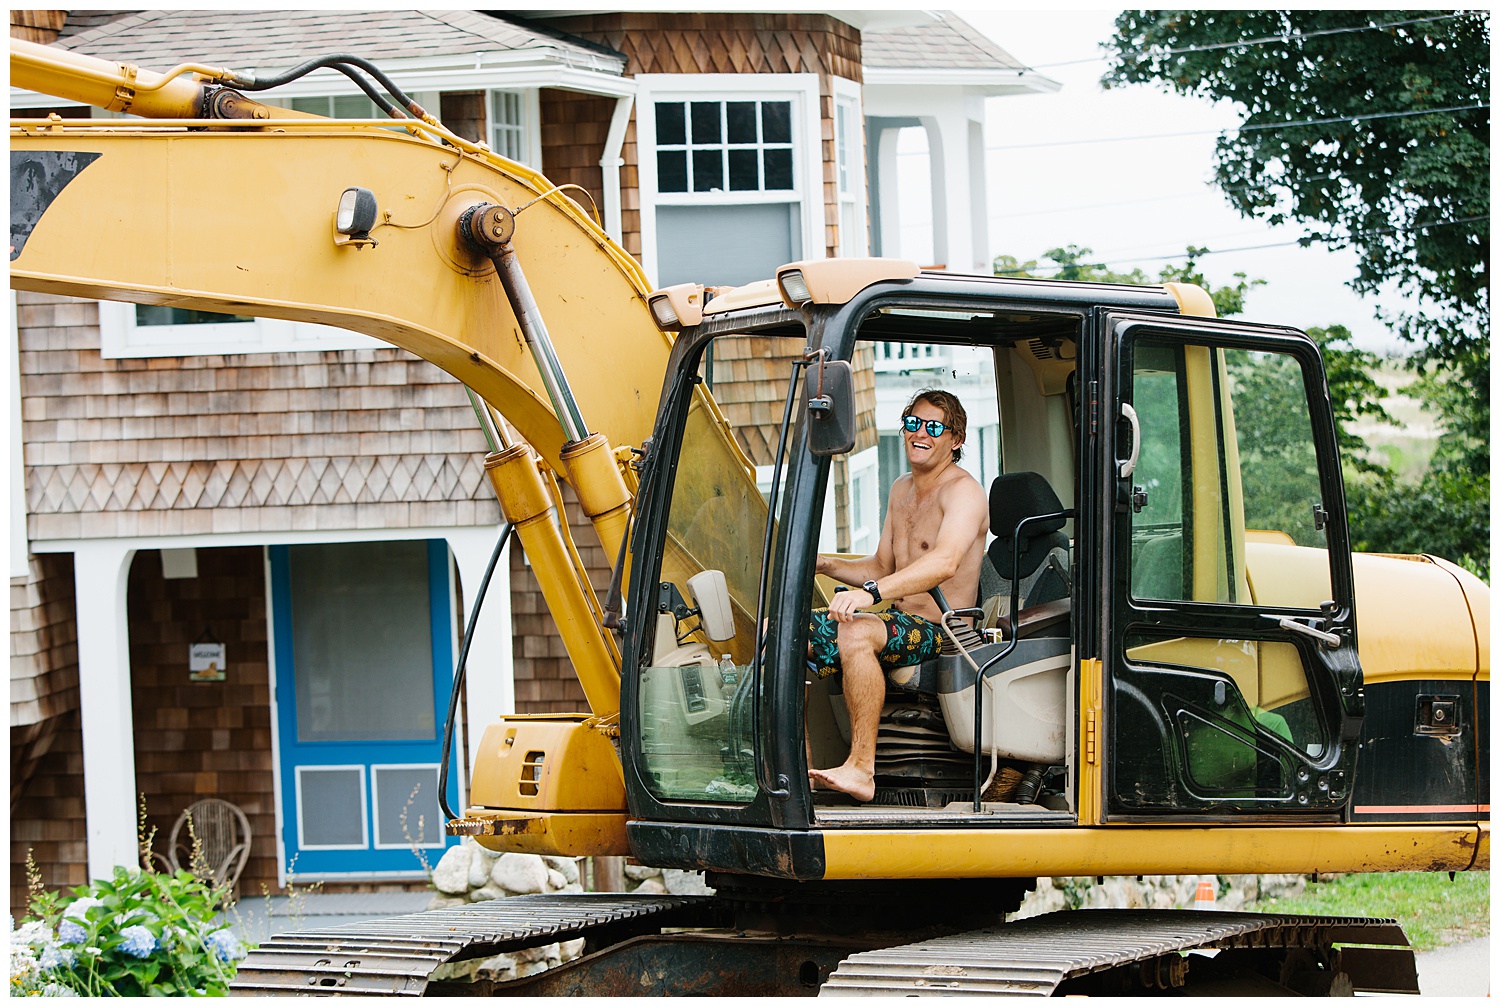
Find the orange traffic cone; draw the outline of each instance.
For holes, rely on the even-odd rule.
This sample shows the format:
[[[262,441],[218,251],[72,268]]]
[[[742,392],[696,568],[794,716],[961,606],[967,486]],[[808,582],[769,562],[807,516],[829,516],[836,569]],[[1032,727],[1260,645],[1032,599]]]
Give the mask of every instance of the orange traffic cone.
[[[1213,882],[1206,880],[1201,880],[1197,888],[1193,908],[1201,910],[1213,910],[1215,906],[1215,886]]]

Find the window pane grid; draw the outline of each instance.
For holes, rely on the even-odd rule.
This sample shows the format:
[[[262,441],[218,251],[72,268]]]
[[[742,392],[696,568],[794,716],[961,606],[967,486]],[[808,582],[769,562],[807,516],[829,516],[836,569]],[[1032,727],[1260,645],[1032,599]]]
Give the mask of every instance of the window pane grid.
[[[515,161],[526,161],[524,108],[521,93],[501,91],[490,91],[490,147],[498,154]]]
[[[658,191],[688,193],[789,191],[794,189],[790,101],[722,101],[660,102],[655,103]]]

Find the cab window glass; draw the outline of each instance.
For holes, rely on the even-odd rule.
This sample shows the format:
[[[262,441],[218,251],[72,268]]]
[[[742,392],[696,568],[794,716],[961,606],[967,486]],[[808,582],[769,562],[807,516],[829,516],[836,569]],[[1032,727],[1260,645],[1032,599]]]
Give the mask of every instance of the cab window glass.
[[[661,799],[745,803],[755,797],[754,699],[750,676],[755,636],[754,624],[767,525],[766,496],[792,360],[800,356],[805,338],[729,335],[714,340],[701,359],[698,372],[703,381],[692,393],[673,484],[657,595],[645,606],[631,606],[655,623],[653,654],[640,671],[638,696],[643,764],[649,789]],[[701,612],[711,606],[727,611],[727,619],[717,628]],[[766,471],[766,487],[759,487],[752,474]]]
[[[1145,339],[1138,344],[1134,358],[1132,397],[1141,428],[1141,454],[1132,480],[1131,591],[1136,598],[1314,608],[1331,596],[1319,468],[1302,367],[1289,353],[1231,350]]]
[[[1132,634],[1126,640],[1126,658],[1146,673],[1152,668],[1189,669],[1203,673],[1199,676],[1175,676],[1175,687],[1159,697],[1159,716],[1174,721],[1182,743],[1187,782],[1203,799],[1238,798],[1288,799],[1305,790],[1309,802],[1326,800],[1339,780],[1308,768],[1323,754],[1329,738],[1314,709],[1306,669],[1295,645],[1283,642]]]

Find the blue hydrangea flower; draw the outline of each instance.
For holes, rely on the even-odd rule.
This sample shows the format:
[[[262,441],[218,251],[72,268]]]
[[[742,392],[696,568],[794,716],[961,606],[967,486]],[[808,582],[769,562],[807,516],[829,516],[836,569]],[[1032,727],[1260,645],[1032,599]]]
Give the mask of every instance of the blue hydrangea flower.
[[[60,923],[58,929],[59,939],[64,943],[80,943],[87,937],[87,930],[72,919],[64,918]]]
[[[227,962],[238,960],[245,957],[246,952],[242,944],[229,929],[222,929],[208,934],[204,939],[205,944],[219,960]]]
[[[101,900],[91,897],[82,897],[71,902],[64,910],[63,914],[65,918],[69,918],[86,921],[88,910],[96,906],[102,905]]]
[[[137,958],[143,958],[147,957],[156,950],[158,943],[154,934],[143,925],[135,925],[125,928],[120,932],[123,939],[120,945],[121,950]]]
[[[61,948],[55,945],[47,945],[43,949],[38,959],[38,965],[44,970],[51,970],[63,967],[71,967],[75,960],[75,953],[70,949]]]

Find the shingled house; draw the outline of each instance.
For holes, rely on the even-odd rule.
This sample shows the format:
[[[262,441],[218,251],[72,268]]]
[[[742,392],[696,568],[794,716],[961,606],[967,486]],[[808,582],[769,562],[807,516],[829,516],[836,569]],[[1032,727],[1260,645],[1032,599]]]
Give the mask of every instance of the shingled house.
[[[199,795],[228,798],[248,813],[256,838],[241,893],[279,890],[290,876],[345,885],[420,883],[423,873],[411,846],[442,847],[434,792],[442,722],[460,636],[496,535],[500,513],[482,473],[483,442],[461,386],[419,358],[344,330],[20,292],[13,296],[12,705],[12,908],[25,901],[21,864],[30,849],[48,885],[72,885],[136,859],[137,794],[159,831]],[[798,257],[901,253],[896,144],[904,129],[923,130],[930,150],[933,259],[955,269],[985,271],[984,98],[1054,88],[954,16],[917,11],[693,14],[340,11],[12,11],[12,36],[157,69],[192,60],[263,73],[327,52],[353,52],[373,61],[456,131],[591,192],[608,230],[657,282],[743,283]],[[584,703],[523,556],[514,548],[480,616],[464,705],[469,752],[483,723],[500,713],[576,710]],[[680,128],[685,118],[747,102],[760,112],[761,173],[729,187],[686,172],[690,155],[715,144]],[[343,76],[319,71],[276,93],[277,101],[327,116],[369,117],[374,107]],[[12,114],[105,115],[12,89]],[[570,512],[576,538],[601,591],[609,568],[580,513]],[[874,429],[867,430],[839,485],[876,466]],[[463,758],[456,758],[452,787],[461,795]]]

